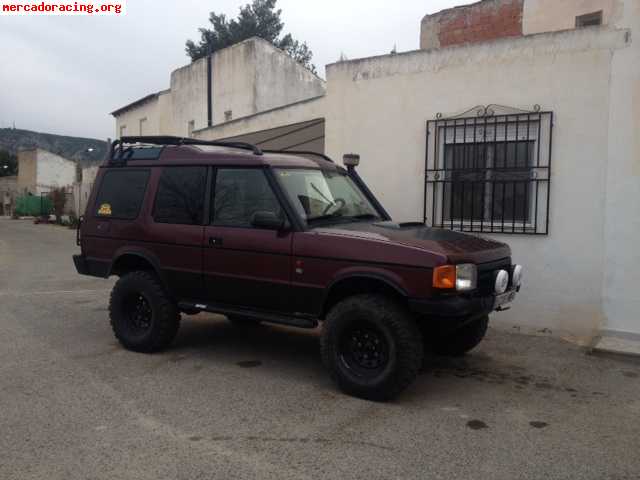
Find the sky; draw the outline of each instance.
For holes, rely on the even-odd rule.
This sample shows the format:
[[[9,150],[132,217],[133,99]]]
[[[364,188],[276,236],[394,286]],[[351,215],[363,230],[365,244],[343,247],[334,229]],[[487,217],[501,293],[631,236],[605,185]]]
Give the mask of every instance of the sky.
[[[247,0],[128,0],[126,16],[85,17],[81,16],[0,16],[0,128],[15,127],[49,133],[105,139],[114,135],[115,122],[110,112],[150,93],[168,88],[170,71],[189,63],[183,47],[187,39],[199,39],[198,27],[207,26],[210,10],[236,18],[239,9]],[[278,0],[285,26],[283,33],[291,32],[295,39],[307,42],[314,53],[313,61],[323,77],[325,65],[337,61],[342,52],[350,59],[389,53],[395,46],[399,52],[419,49],[420,21],[424,15],[471,1],[463,0]]]

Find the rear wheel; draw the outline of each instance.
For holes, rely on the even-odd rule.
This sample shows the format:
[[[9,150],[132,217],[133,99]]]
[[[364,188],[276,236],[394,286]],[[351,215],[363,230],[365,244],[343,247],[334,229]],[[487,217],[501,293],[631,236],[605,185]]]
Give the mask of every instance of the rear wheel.
[[[488,329],[489,316],[486,315],[470,322],[454,332],[447,336],[435,339],[431,345],[432,350],[437,354],[448,356],[462,356],[475,348],[484,338]]]
[[[168,296],[156,276],[146,271],[135,271],[124,275],[117,281],[112,291],[109,308],[112,328],[116,337],[124,347],[134,351],[148,353],[160,351],[168,347],[176,336],[179,326],[180,316],[176,305]]]
[[[362,398],[380,401],[392,399],[409,386],[415,379],[421,366],[423,354],[421,334],[413,318],[405,309],[385,297],[373,295],[359,295],[345,299],[332,308],[325,321],[321,339],[322,358],[332,377],[344,392]]]

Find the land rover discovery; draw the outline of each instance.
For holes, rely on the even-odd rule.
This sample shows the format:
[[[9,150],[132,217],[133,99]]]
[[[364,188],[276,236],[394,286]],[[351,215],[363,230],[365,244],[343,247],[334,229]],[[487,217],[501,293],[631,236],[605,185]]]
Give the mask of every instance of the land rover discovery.
[[[358,156],[344,155],[345,169],[325,156],[306,152],[266,152],[250,144],[202,141],[172,137],[126,137],[114,142],[99,172],[77,235],[81,253],[73,257],[78,273],[100,277],[119,276],[110,296],[109,313],[114,334],[125,348],[139,352],[153,353],[168,348],[178,331],[181,316],[215,311],[237,324],[266,322],[304,328],[321,327],[321,357],[331,375],[343,392],[377,401],[394,398],[414,381],[422,364],[425,350],[444,355],[462,355],[474,348],[486,334],[490,312],[507,308],[522,285],[522,266],[512,264],[509,246],[492,240],[427,226],[422,223],[395,223],[357,173]]]

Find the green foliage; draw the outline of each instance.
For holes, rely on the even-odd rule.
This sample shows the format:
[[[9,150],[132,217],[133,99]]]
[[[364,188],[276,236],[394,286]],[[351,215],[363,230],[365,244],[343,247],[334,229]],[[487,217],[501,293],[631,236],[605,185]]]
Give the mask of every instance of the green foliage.
[[[213,29],[200,28],[201,39],[197,44],[191,40],[186,41],[186,52],[194,61],[216,51],[255,36],[265,39],[277,47],[282,49],[294,59],[314,73],[316,73],[316,68],[311,62],[313,54],[306,43],[297,41],[289,33],[279,38],[285,24],[281,21],[281,9],[275,10],[277,0],[253,0],[253,2],[240,8],[239,16],[235,19],[228,20],[224,14],[210,13],[209,21]]]
[[[0,177],[7,176],[17,175],[18,170],[18,166],[17,157],[9,152],[0,149]]]

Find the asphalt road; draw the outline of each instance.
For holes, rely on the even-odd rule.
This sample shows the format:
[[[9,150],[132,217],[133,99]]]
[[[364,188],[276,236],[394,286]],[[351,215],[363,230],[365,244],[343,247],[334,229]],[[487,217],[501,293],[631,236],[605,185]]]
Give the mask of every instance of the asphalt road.
[[[174,348],[162,354],[144,355],[124,351],[114,340],[107,319],[108,294],[113,282],[77,276],[70,258],[76,250],[73,230],[0,218],[0,479],[233,479],[237,478],[418,479],[638,479],[640,475],[640,363],[631,360],[587,355],[577,347],[552,338],[527,336],[493,328],[479,350],[463,359],[430,358],[414,386],[393,403],[379,404],[351,398],[336,390],[320,363],[317,332],[266,326],[245,330],[232,327],[223,317],[208,315],[185,318]]]

